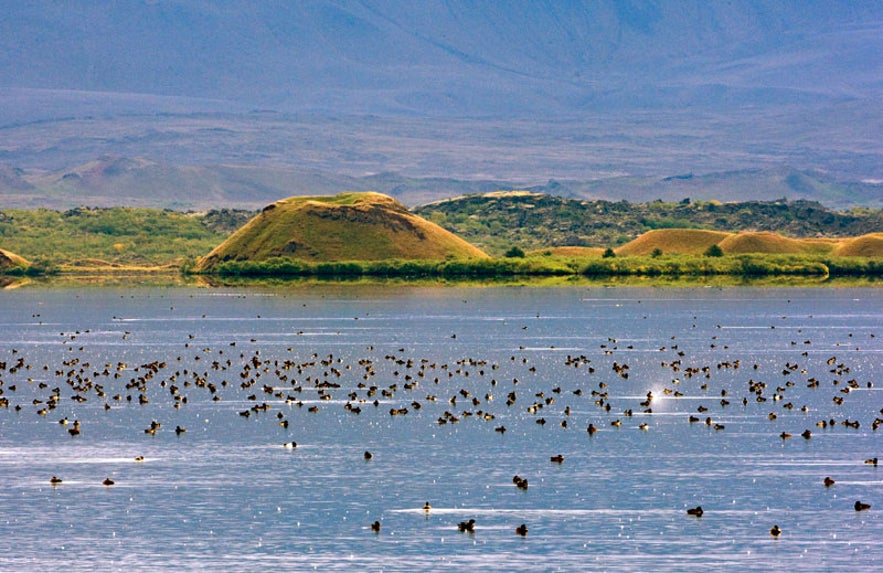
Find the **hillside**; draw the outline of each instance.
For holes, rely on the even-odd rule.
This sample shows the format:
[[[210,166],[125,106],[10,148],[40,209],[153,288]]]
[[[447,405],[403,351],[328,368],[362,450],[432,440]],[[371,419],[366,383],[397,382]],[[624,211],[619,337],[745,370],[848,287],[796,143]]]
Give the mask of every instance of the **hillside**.
[[[0,248],[0,274],[18,270],[24,270],[30,266],[30,262],[18,255],[9,251]]]
[[[662,230],[652,230],[616,249],[616,255],[646,256],[655,252],[667,254],[683,254],[698,255],[704,253],[713,245],[718,244],[732,236],[732,234],[719,231],[711,231],[691,229],[666,229]]]
[[[761,200],[768,197],[813,200],[832,208],[883,207],[883,185],[868,183],[840,181],[826,174],[785,168],[754,169],[742,171],[660,177],[610,177],[592,180],[566,179],[522,187],[515,181],[483,178],[461,179],[450,177],[410,177],[390,172],[362,175],[347,175],[327,170],[281,164],[240,165],[218,164],[180,165],[170,162],[118,155],[103,155],[84,163],[51,171],[6,167],[0,162],[0,194],[5,208],[31,209],[35,208],[70,209],[82,206],[99,207],[125,206],[183,210],[205,210],[223,208],[258,209],[281,196],[302,195],[332,195],[343,189],[354,191],[374,191],[392,196],[409,207],[459,196],[481,194],[503,189],[519,189],[575,199],[616,201],[626,197],[632,202],[679,201],[687,197],[700,202],[726,197],[731,201]],[[529,161],[518,159],[524,176],[532,168],[539,174],[552,170],[569,171],[566,158],[534,158]],[[218,146],[225,147],[228,142],[212,139]],[[439,143],[439,153],[451,143]]]
[[[36,0],[4,3],[0,27],[0,191],[4,207],[65,209],[80,206],[143,206],[184,209],[257,208],[281,196],[334,193],[342,189],[383,191],[410,206],[457,195],[500,188],[529,189],[573,197],[633,201],[727,198],[731,200],[811,199],[832,207],[880,206],[883,171],[883,58],[883,3],[842,0],[684,0],[677,2],[606,0],[505,3],[488,1],[316,0],[312,2],[227,0],[132,0],[124,2]],[[115,163],[108,171],[95,163]]]
[[[391,197],[375,193],[345,193],[332,197],[291,197],[269,205],[220,245],[199,261],[196,271],[205,271],[224,261],[260,261],[275,257],[284,257],[317,262],[353,260],[483,258],[488,255],[438,226],[414,215]]]
[[[791,201],[722,203],[715,201],[693,201],[636,203],[570,199],[544,194],[525,192],[502,192],[461,197],[417,207],[414,212],[437,223],[490,253],[501,254],[512,245],[527,250],[561,246],[612,247],[621,246],[642,234],[655,229],[697,229],[726,232],[774,232],[793,238],[855,237],[883,230],[883,211],[872,209],[854,209],[847,212],[832,211],[815,202]]]
[[[794,239],[770,232],[749,232],[731,233],[690,229],[664,229],[650,231],[614,250],[616,255],[635,256],[653,256],[677,254],[696,255],[706,254],[712,246],[716,245],[726,255],[760,254],[777,255],[805,255],[883,257],[883,233],[877,233],[855,237],[833,238],[822,239],[814,238]]]
[[[602,0],[504,5],[496,2],[373,0],[325,0],[309,2],[231,0],[220,6],[209,0],[108,3],[88,0],[69,5],[48,0],[7,3],[0,28],[0,75],[9,87],[116,93],[119,107],[152,93],[165,96],[165,109],[234,107],[341,112],[474,116],[500,114],[507,116],[568,113],[581,108],[662,108],[679,106],[722,107],[799,103],[861,97],[878,90],[881,8],[876,2],[741,0],[723,3],[688,0],[675,3]]]

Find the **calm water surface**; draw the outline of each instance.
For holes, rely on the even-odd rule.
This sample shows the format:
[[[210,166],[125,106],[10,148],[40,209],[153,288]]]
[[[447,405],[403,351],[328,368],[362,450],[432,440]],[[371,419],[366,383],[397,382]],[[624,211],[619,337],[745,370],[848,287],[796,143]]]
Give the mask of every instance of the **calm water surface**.
[[[865,461],[883,454],[875,419],[883,418],[883,291],[876,289],[445,288],[332,286],[275,288],[65,289],[24,288],[0,295],[0,571],[303,571],[529,570],[534,571],[878,571],[883,557],[883,470]],[[459,532],[457,524],[475,518],[475,533]],[[515,474],[529,480],[527,490],[513,485]],[[856,499],[873,505],[867,512],[853,509]],[[699,504],[705,511],[699,519],[685,513]]]

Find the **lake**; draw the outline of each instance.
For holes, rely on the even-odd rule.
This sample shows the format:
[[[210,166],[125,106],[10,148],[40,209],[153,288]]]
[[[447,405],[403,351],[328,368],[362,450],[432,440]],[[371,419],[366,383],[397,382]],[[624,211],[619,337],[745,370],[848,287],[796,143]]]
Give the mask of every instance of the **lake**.
[[[883,417],[883,290],[876,288],[769,288],[437,287],[340,285],[271,287],[69,288],[25,287],[0,294],[0,571],[443,571],[878,571],[883,557],[883,471],[869,461],[883,454],[877,421]],[[474,532],[457,528],[474,518]],[[857,512],[855,501],[872,504]],[[686,514],[701,505],[702,516]]]

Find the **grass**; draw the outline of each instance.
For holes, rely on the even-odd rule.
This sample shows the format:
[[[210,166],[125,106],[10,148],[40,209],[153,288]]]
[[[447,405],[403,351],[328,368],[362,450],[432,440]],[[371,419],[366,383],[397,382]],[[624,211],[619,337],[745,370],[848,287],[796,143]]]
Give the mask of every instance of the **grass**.
[[[761,277],[810,277],[825,278],[858,276],[883,277],[883,260],[863,257],[833,257],[826,255],[752,255],[714,256],[686,255],[591,257],[533,256],[524,258],[470,259],[450,261],[424,260],[354,261],[319,263],[277,257],[266,261],[230,261],[218,264],[212,273],[225,277],[366,277],[427,279],[431,278],[454,279],[552,276],[601,278],[610,277],[666,277],[670,278],[723,276],[752,278]]]
[[[227,236],[214,232],[202,224],[199,215],[151,209],[121,207],[106,209],[76,209],[64,212],[43,209],[35,210],[0,210],[0,246],[24,257],[39,266],[55,269],[177,267],[208,252]]]
[[[657,250],[667,254],[691,254],[696,255],[704,253],[711,246],[719,243],[729,237],[729,233],[717,231],[690,229],[659,229],[647,232],[630,242],[615,250],[618,255],[640,256],[648,255]]]
[[[653,254],[702,254],[714,245],[719,246],[723,253],[732,255],[743,254],[774,255],[796,254],[817,255],[883,257],[883,233],[873,233],[859,237],[841,238],[789,238],[773,232],[751,232],[729,233],[718,231],[687,229],[661,229],[648,232],[615,250],[617,255],[639,256]]]
[[[392,198],[374,193],[348,193],[318,201],[310,197],[299,197],[282,200],[269,206],[200,261],[196,269],[204,271],[226,261],[261,261],[282,257],[317,262],[360,260],[473,258],[487,257],[482,251],[438,226],[410,213],[406,208]]]

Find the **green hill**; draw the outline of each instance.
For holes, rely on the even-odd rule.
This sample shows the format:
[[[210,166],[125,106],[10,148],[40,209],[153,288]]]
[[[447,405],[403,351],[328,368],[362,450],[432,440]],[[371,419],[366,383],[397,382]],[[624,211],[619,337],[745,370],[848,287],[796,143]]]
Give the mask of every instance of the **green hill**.
[[[731,233],[691,229],[662,229],[648,232],[617,249],[615,254],[629,256],[645,256],[655,253],[697,255],[705,253],[711,246],[717,245],[725,255],[747,254],[857,256],[873,258],[883,256],[883,233],[868,234],[858,237],[830,238],[812,238],[794,239],[770,232],[749,232]]]
[[[349,261],[370,261],[394,259],[486,258],[485,253],[440,227],[415,215],[393,198],[377,193],[345,193],[334,196],[293,197],[278,201],[268,206],[220,245],[199,261],[196,271],[209,271],[218,263],[229,261],[263,261],[277,256],[313,262]]]
[[[729,233],[694,229],[661,229],[647,232],[639,237],[616,250],[617,255],[635,255],[640,256],[649,255],[656,251],[668,254],[701,254],[713,245],[717,244],[731,236]]]
[[[682,200],[678,202],[631,203],[626,201],[584,200],[523,191],[488,193],[462,196],[418,207],[415,213],[444,227],[493,255],[500,255],[515,245],[526,251],[568,246],[616,248],[651,230],[674,229],[691,229],[726,232],[775,232],[791,238],[832,238],[855,237],[883,230],[883,210],[856,208],[846,212],[834,211],[812,201],[730,202]]]

